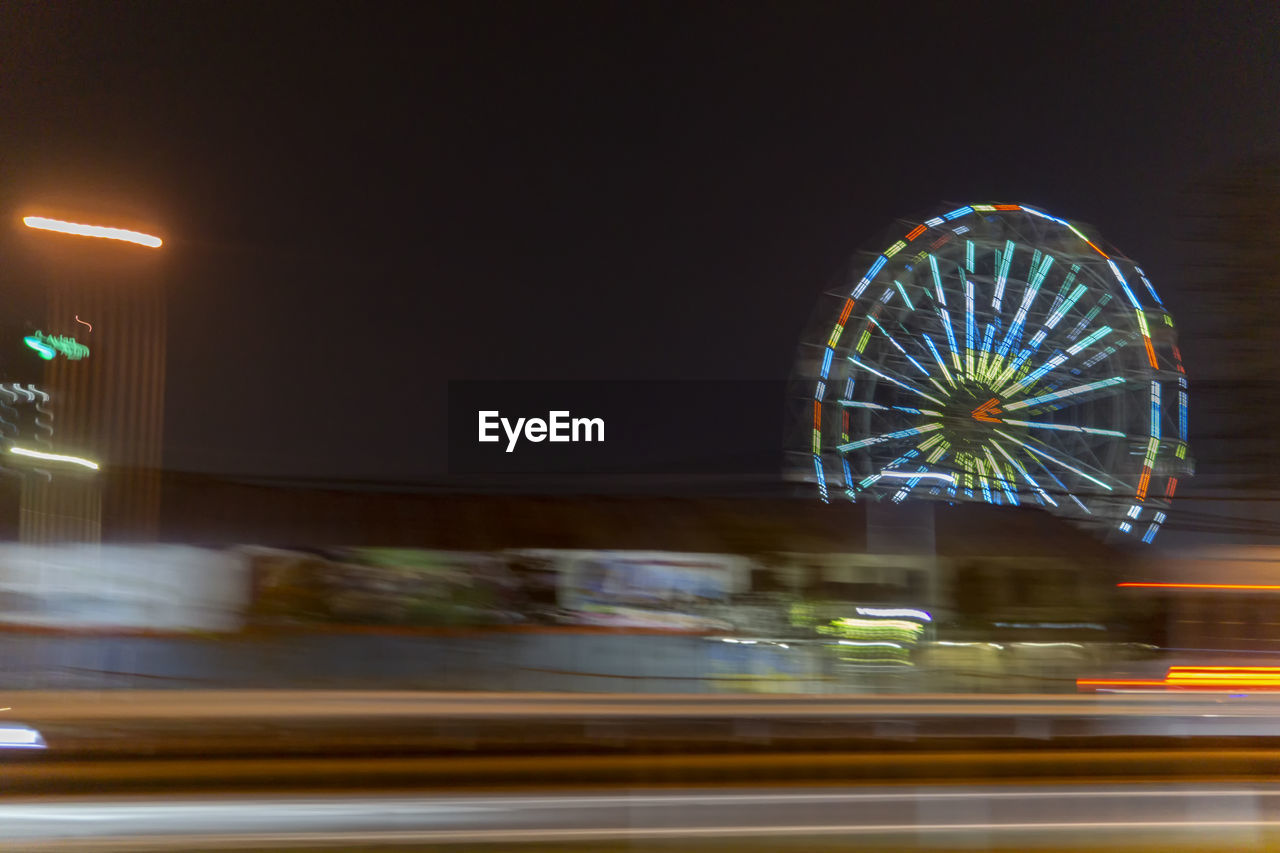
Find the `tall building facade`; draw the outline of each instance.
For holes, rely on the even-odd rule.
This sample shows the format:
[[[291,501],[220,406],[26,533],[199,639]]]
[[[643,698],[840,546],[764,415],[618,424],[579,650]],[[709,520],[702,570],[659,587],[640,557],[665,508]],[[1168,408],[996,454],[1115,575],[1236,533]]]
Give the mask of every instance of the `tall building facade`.
[[[166,348],[166,311],[161,254],[149,249],[113,241],[54,234],[32,234],[24,240],[34,262],[29,268],[41,283],[47,308],[38,322],[44,335],[72,338],[88,349],[88,355],[74,360],[60,354],[44,363],[42,390],[48,393],[52,422],[51,451],[95,460],[101,469],[93,475],[52,465],[47,474],[29,473],[24,479],[21,516],[21,539],[32,542],[120,540],[144,541],[155,538],[159,516],[164,419]]]

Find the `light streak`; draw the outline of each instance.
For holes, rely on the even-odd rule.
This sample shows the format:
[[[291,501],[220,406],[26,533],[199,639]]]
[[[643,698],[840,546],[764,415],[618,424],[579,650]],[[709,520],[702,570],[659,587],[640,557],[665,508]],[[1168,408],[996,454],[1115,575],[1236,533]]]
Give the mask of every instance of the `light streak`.
[[[1152,284],[1148,279],[1142,269],[1135,266],[1135,269],[1141,279],[1155,302],[1163,307],[1163,303],[1158,296]],[[1166,320],[1168,319],[1166,315]]]
[[[79,465],[94,470],[98,470],[100,466],[96,462],[84,458],[66,455],[48,453],[14,446],[9,449],[9,453],[42,460],[62,462]]]
[[[995,290],[992,302],[992,306],[996,313],[1000,312],[1003,295],[1016,244],[1012,241],[1006,241],[1005,250],[999,257],[999,269],[995,283]]]
[[[1273,667],[1221,666],[1174,666],[1169,668],[1165,677],[1161,680],[1143,679],[1077,679],[1078,687],[1156,686],[1170,688],[1174,690],[1198,690],[1259,689],[1280,688],[1280,668]]]
[[[989,448],[984,445],[982,449],[984,454],[992,469],[993,474],[997,484],[1005,494],[1009,502],[1013,505],[1019,505],[1019,501],[1017,497],[1016,490],[1009,484]]]
[[[1030,373],[1014,384],[1002,389],[998,393],[1004,396],[1008,396],[1025,389],[1032,385],[1041,378],[1066,361],[1069,356],[1059,351],[1047,360],[1041,367]]]
[[[1080,269],[1078,264],[1072,264],[1071,268],[1066,276],[1057,293],[1050,309],[1051,315],[1055,315],[1062,304],[1066,295],[1072,292],[1071,287]],[[1078,288],[1084,285],[1077,285]]]
[[[1121,588],[1148,588],[1181,589],[1228,590],[1276,591],[1280,591],[1280,585],[1244,584],[1192,583],[1146,582],[1121,582],[1116,585]]]
[[[903,284],[895,278],[893,281],[894,286],[898,288],[898,293],[902,294],[902,301],[907,303],[907,310],[912,311],[916,310],[916,306],[911,303],[911,299],[907,295],[907,289],[901,285]]]
[[[975,305],[973,281],[965,280],[966,330],[965,364],[967,373],[971,376],[975,375],[975,368],[973,351],[976,344]]]
[[[34,350],[45,360],[52,360],[56,355],[55,350],[45,344],[39,339],[33,336],[28,336],[24,338],[24,343],[29,347]]]
[[[985,501],[989,503],[993,503],[992,496],[983,460],[979,457],[974,457],[974,463],[976,467],[979,480],[979,484]]]
[[[1125,433],[1117,431],[1098,428],[1084,427],[1067,424],[1057,424],[1006,419],[997,421],[1016,426],[1063,431],[1122,438],[1126,437]]]
[[[963,374],[963,369],[959,355],[955,337],[949,315],[945,307],[940,305],[935,305],[935,310],[943,324],[950,349],[953,364],[958,374]]]
[[[1111,486],[1062,460],[1012,436],[998,429],[993,429],[997,434],[1021,446],[1028,451],[1071,471],[1109,491],[1114,491]]]
[[[1088,325],[1111,299],[1111,294],[1107,293],[1102,296],[1096,304],[1067,336],[1068,341],[1074,340]]]
[[[1057,502],[1052,499],[1049,495],[1027,471],[1024,466],[1011,455],[997,442],[992,439],[991,445],[1012,464],[1017,471],[1023,476],[1041,498],[1053,506],[1058,506]]]
[[[944,377],[951,386],[955,387],[956,384],[948,370],[939,352],[930,337],[922,332],[922,336],[928,348],[933,355],[943,373]]]
[[[1154,351],[1148,326],[1145,316],[1145,312],[1140,309],[1136,312],[1140,329],[1143,339],[1149,362],[1153,368],[1159,368]]]
[[[925,460],[926,464],[934,464],[940,460],[947,452],[950,448],[950,442],[943,440],[928,456]],[[941,435],[935,435],[934,438],[941,438]],[[953,476],[952,484],[954,487],[955,481]],[[923,443],[920,449],[924,449]]]
[[[1025,205],[1019,205],[1020,209],[1026,212],[1065,226],[1069,224],[1066,220],[1055,217],[1044,212]]]
[[[1075,344],[1066,351],[1069,356],[1073,356],[1105,337],[1112,331],[1112,327],[1104,325],[1079,342]]]
[[[870,320],[881,332],[892,345],[926,377],[930,377],[929,371],[925,368],[905,350],[879,322],[877,319],[871,316]]]
[[[1123,291],[1135,309],[1141,311],[1142,307],[1133,294],[1126,280],[1115,263],[1108,257],[1107,263],[1116,279],[1121,284]]]
[[[839,645],[861,647],[890,647],[898,649],[904,649],[905,647],[899,643],[888,641],[866,641],[844,640],[837,641]]]
[[[905,617],[918,619],[925,622],[932,622],[931,615],[925,611],[907,608],[885,608],[857,607],[856,612],[860,615],[878,617]]]
[[[1086,369],[1091,367],[1115,353],[1117,348],[1114,346],[1108,346],[1092,356],[1081,365],[1082,369]]]
[[[905,238],[908,242],[912,241],[926,231],[926,226],[922,224],[917,226],[908,233]]]
[[[923,626],[918,622],[901,619],[860,619],[845,617],[834,621],[840,626],[846,628],[860,628],[881,629],[885,628],[901,630],[912,636],[920,634],[923,630]]]
[[[1185,378],[1180,378],[1179,381],[1178,403],[1179,409],[1178,417],[1179,421],[1179,436],[1182,441],[1187,441],[1188,431],[1188,422],[1187,418],[1188,406],[1188,396],[1186,388],[1187,384]]]
[[[929,254],[929,261],[936,292],[938,302],[945,307],[946,304],[945,293],[940,278],[940,272],[937,263],[936,256]]]
[[[1086,235],[1075,226],[1069,223],[1064,223],[1066,227],[1104,258],[1109,260],[1109,256],[1102,250],[1085,236]]]
[[[75,317],[76,322],[80,323],[87,326],[90,332],[92,332],[93,328],[92,324],[89,323],[80,319],[77,314]]]
[[[937,479],[954,484],[955,480],[954,476],[948,474],[923,471],[914,472],[904,471],[893,471],[887,470],[881,472],[881,477],[886,477],[902,479]]]
[[[839,445],[835,449],[840,453],[846,453],[864,447],[921,434],[941,429],[941,424],[931,423],[886,434]]]
[[[38,731],[30,727],[22,725],[10,725],[8,726],[0,726],[0,749],[46,749],[45,741]]]
[[[1140,501],[1144,501],[1148,490],[1150,479],[1160,442],[1160,386],[1158,381],[1151,381],[1151,435],[1144,460],[1144,468],[1139,480],[1136,497]]]
[[[867,365],[852,356],[847,356],[848,360],[857,366],[907,390],[909,390],[945,408],[946,404],[943,400],[933,396],[924,391],[913,386],[908,383],[898,380]]]
[[[989,369],[994,369],[994,362],[991,358],[991,346],[999,321],[998,317],[993,319],[992,322],[987,325],[986,330],[981,346],[981,350],[978,368],[978,374],[979,378],[986,378],[988,373]]]
[[[965,206],[952,211],[943,215],[943,219],[950,221],[973,212],[973,208],[969,206]]]
[[[1023,297],[1009,331],[1006,335],[997,352],[998,357],[1002,359],[1007,355],[1011,348],[1017,345],[1020,339],[1030,307],[1055,259],[1047,254],[1040,266],[1033,274],[1024,292]]]
[[[1125,383],[1125,377],[1113,377],[1083,385],[1051,392],[1039,396],[1004,404],[1004,410],[1011,411],[1024,408],[1116,385]]]
[[[158,248],[164,243],[159,237],[125,229],[68,222],[44,217],[28,216],[23,219],[24,224],[33,229],[44,230],[73,235],[109,239],[128,242],[151,248]]]

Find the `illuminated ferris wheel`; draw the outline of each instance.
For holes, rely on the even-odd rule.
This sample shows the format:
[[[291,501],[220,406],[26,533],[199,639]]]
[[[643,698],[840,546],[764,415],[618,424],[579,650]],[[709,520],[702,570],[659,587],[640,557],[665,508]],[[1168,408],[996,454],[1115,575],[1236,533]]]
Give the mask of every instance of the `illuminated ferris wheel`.
[[[1164,520],[1179,480],[1193,472],[1187,453],[1187,382],[1172,321],[1143,270],[1077,225],[1024,204],[973,204],[900,226],[877,255],[856,262],[846,283],[824,297],[813,332],[804,342],[797,374],[804,413],[803,445],[792,448],[803,478],[813,483],[822,499],[979,501],[1002,505],[1036,505],[1113,534],[1152,541]]]

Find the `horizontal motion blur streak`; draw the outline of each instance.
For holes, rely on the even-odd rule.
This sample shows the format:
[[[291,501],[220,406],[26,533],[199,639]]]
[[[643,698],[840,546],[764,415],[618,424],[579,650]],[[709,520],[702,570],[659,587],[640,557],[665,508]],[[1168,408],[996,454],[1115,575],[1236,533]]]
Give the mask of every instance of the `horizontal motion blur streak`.
[[[139,232],[112,227],[89,225],[69,222],[42,217],[28,216],[23,219],[24,224],[35,229],[53,231],[73,235],[110,239],[128,242],[152,248],[159,248],[164,242],[158,237]]]
[[[66,455],[48,453],[17,447],[11,447],[9,452],[22,456],[49,461],[62,462],[79,465],[94,470],[100,469],[98,463],[84,458]]]

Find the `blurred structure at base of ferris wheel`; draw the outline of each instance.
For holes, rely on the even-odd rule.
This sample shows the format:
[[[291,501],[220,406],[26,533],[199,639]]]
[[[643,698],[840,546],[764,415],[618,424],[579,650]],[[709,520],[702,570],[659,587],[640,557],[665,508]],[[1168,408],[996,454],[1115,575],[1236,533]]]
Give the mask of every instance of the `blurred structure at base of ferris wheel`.
[[[9,235],[28,289],[42,291],[44,305],[22,319],[56,341],[72,341],[87,348],[88,355],[74,359],[59,351],[45,361],[38,387],[50,396],[52,450],[96,462],[113,476],[93,476],[96,472],[75,464],[28,465],[21,478],[19,537],[24,542],[97,542],[105,535],[114,540],[147,540],[155,537],[160,502],[166,342],[162,252],[123,241],[27,227],[16,216],[11,227],[19,233]],[[70,222],[107,223],[116,228],[148,230],[138,218],[114,205],[108,211],[39,200],[26,204],[20,213]]]

